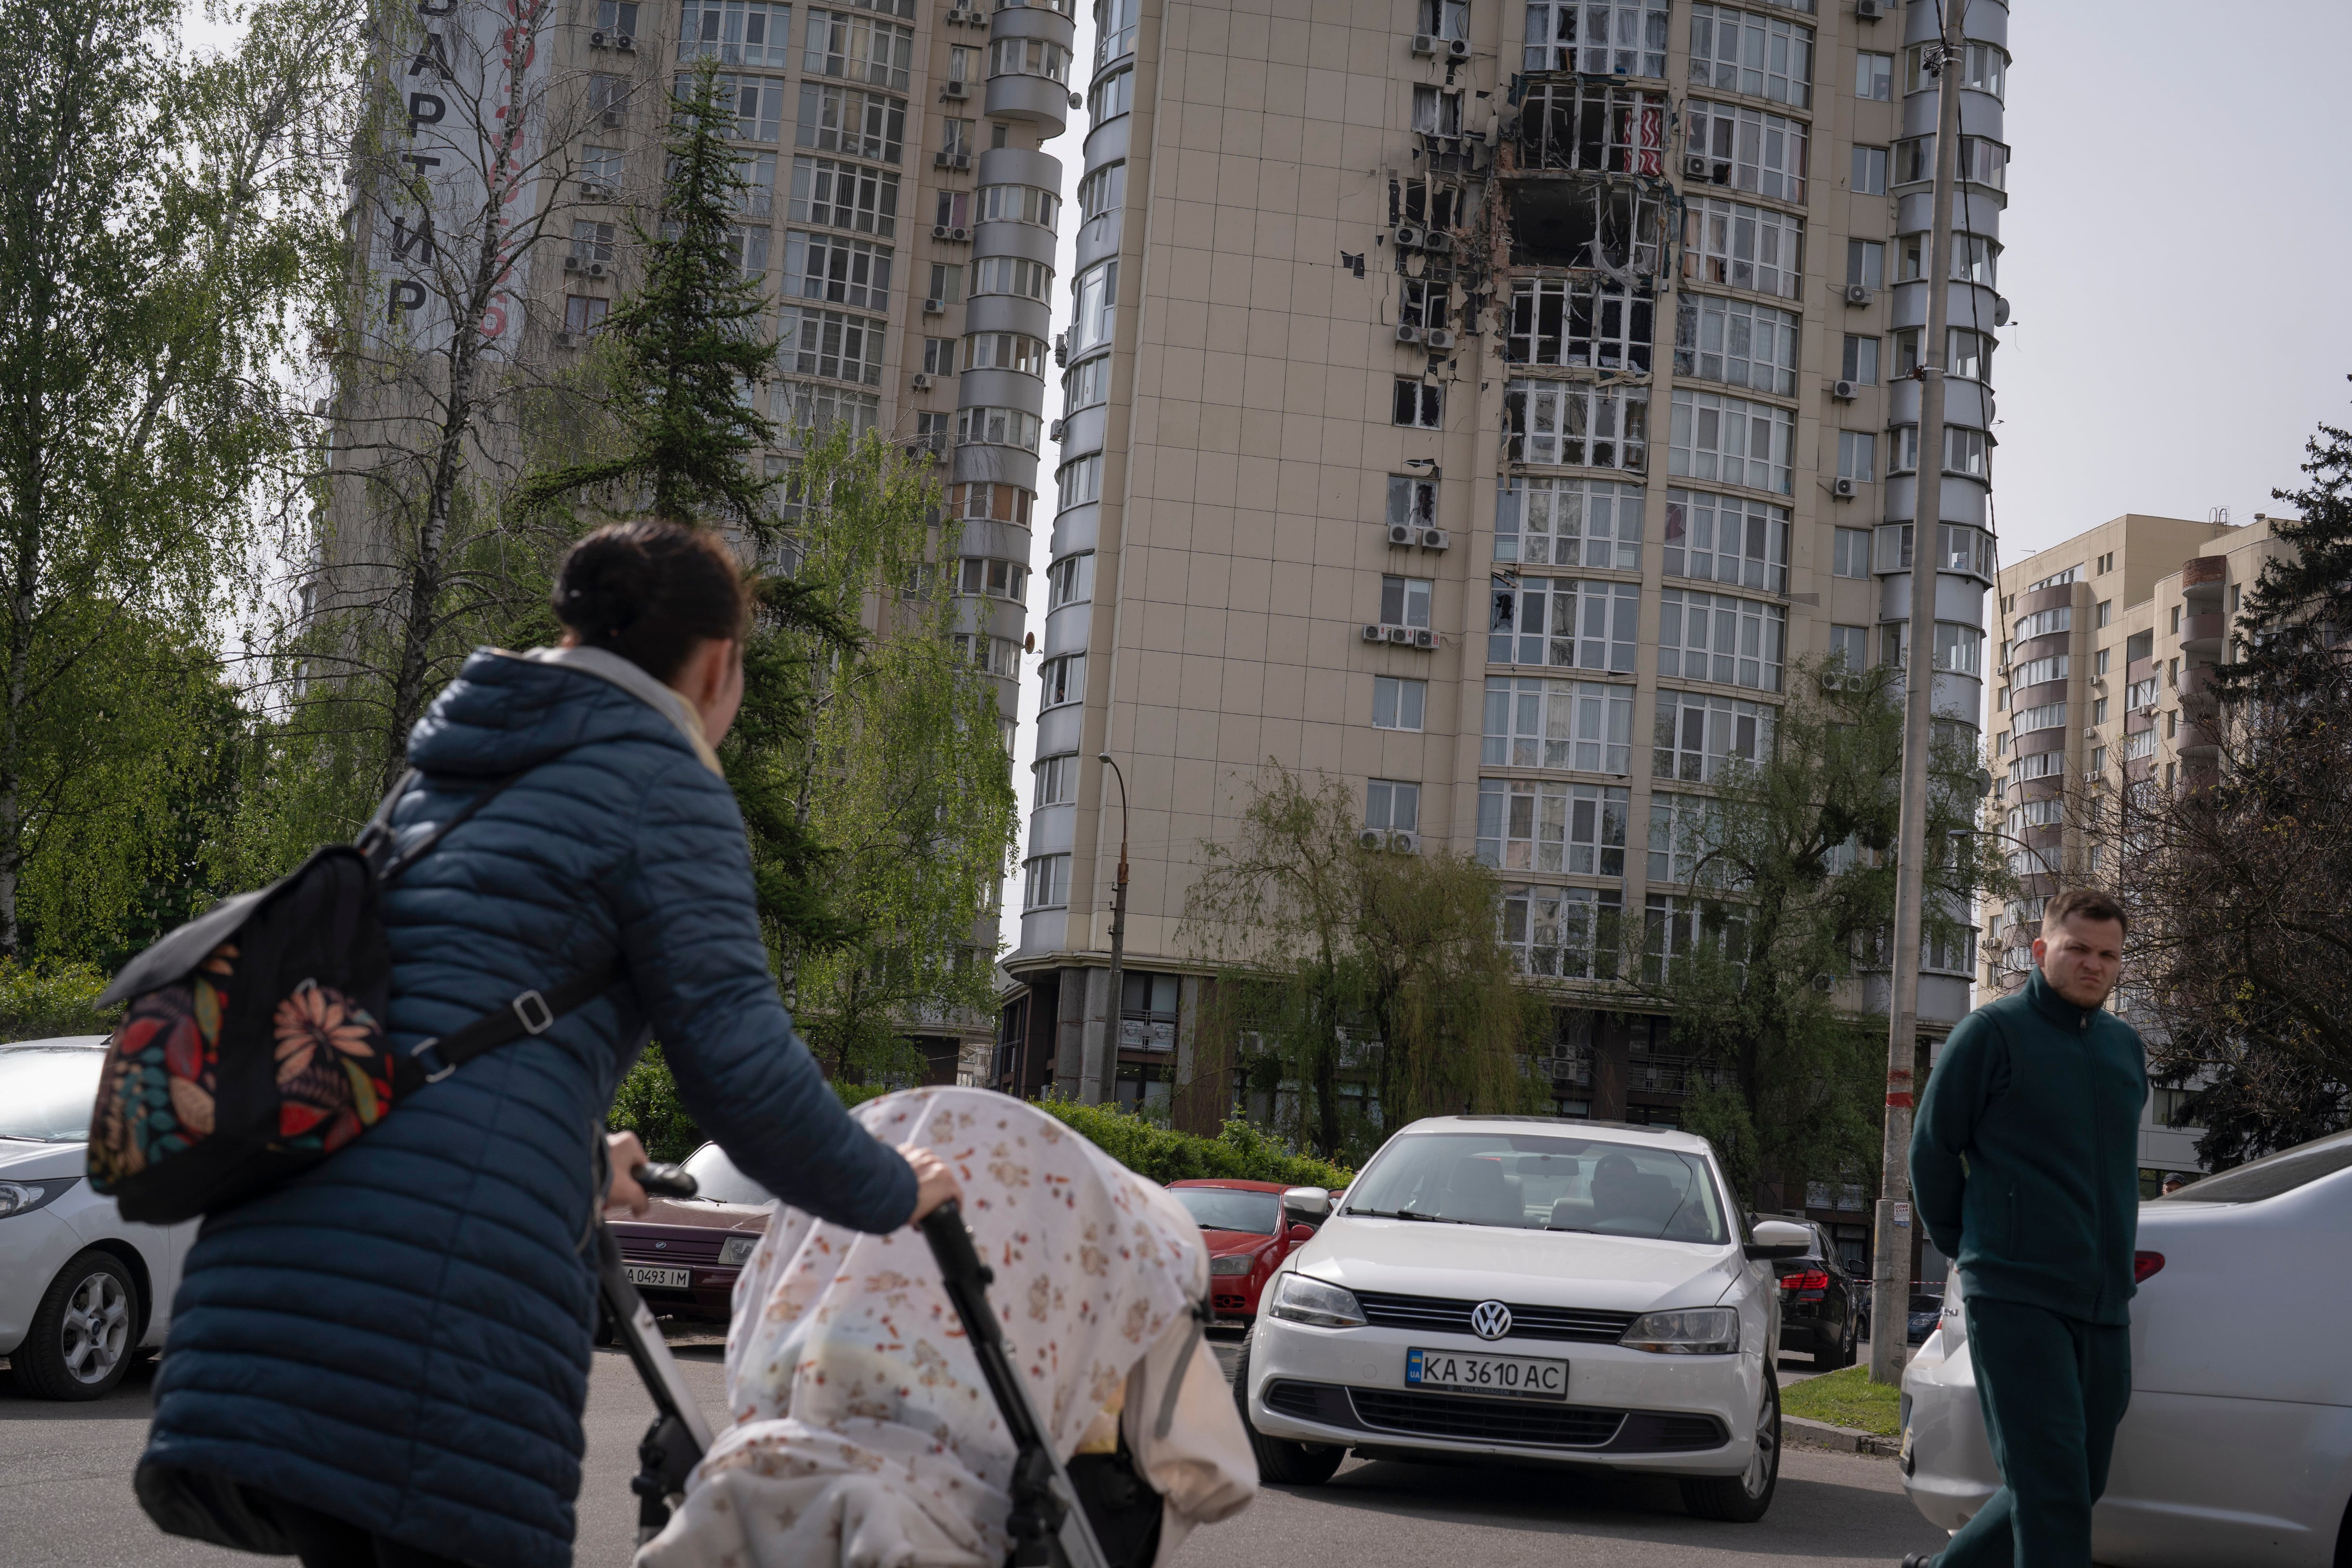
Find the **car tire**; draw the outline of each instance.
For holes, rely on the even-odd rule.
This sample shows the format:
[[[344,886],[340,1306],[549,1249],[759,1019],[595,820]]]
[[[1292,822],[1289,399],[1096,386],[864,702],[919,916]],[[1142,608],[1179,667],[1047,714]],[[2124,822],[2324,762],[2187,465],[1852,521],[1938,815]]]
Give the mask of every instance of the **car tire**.
[[[1859,1342],[1859,1319],[1855,1318],[1850,1320],[1842,1347],[1834,1360],[1834,1365],[1840,1369],[1850,1368],[1857,1364]]]
[[[1695,1517],[1727,1522],[1753,1523],[1762,1519],[1769,1507],[1777,1484],[1780,1456],[1780,1405],[1777,1379],[1769,1367],[1764,1373],[1765,1394],[1758,1423],[1756,1451],[1748,1472],[1737,1477],[1684,1477],[1679,1482],[1686,1510]]]
[[[72,1258],[55,1278],[32,1317],[25,1341],[10,1357],[19,1384],[36,1397],[57,1401],[84,1401],[102,1398],[118,1385],[131,1365],[141,1316],[139,1287],[128,1266],[108,1251],[93,1247]]]
[[[1255,1330],[1244,1341],[1233,1380],[1235,1405],[1247,1435],[1263,1482],[1294,1486],[1319,1486],[1328,1481],[1345,1459],[1347,1450],[1343,1445],[1309,1444],[1263,1436],[1251,1424],[1248,1404],[1249,1365]]]

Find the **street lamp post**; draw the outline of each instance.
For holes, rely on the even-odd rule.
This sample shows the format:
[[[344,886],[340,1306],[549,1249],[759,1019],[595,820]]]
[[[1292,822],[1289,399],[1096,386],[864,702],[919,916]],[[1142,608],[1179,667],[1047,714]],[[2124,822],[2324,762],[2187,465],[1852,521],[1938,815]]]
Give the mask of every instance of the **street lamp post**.
[[[1124,926],[1129,875],[1128,846],[1128,808],[1123,773],[1107,751],[1097,757],[1118,780],[1121,804],[1121,836],[1110,933],[1111,953],[1108,980],[1108,1018],[1101,1046],[1089,1049],[1081,1079],[1080,1097],[1082,1103],[1099,1104],[1106,1100],[1114,1074],[1122,1009]]]

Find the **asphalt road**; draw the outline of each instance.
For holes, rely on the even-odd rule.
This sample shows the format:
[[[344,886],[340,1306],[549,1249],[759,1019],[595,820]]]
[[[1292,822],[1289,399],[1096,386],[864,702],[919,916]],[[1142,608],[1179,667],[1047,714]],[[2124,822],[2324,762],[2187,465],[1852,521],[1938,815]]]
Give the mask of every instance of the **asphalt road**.
[[[1790,1448],[1771,1513],[1752,1527],[1688,1518],[1672,1484],[1490,1466],[1457,1468],[1352,1461],[1322,1489],[1268,1489],[1237,1518],[1195,1533],[1175,1560],[1180,1568],[1279,1563],[1286,1568],[1418,1568],[1444,1561],[1486,1568],[1689,1567],[1842,1563],[1897,1564],[1906,1552],[1934,1550],[1942,1541],[1905,1499],[1892,1461]],[[150,1416],[152,1364],[139,1368],[110,1398],[84,1405],[31,1401],[0,1373],[0,1556],[12,1568],[177,1568],[256,1563],[257,1559],[160,1535],[139,1510],[129,1484]],[[583,1568],[620,1568],[629,1561],[635,1504],[626,1487],[649,1406],[621,1354],[598,1352],[587,1415],[588,1452],[576,1559]],[[708,1410],[722,1408],[722,1369],[717,1346],[680,1346],[677,1358]],[[1801,1357],[1783,1362],[1784,1381],[1809,1370]]]

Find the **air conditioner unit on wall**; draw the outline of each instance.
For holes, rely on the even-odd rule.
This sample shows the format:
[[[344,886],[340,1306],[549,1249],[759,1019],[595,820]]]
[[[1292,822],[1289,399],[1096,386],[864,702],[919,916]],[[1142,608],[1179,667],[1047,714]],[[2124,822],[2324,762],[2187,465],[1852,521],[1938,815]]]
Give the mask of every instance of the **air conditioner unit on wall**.
[[[1470,47],[1466,39],[1453,39],[1447,41],[1446,51],[1449,59],[1457,62],[1468,59],[1470,56]]]
[[[1686,155],[1684,161],[1684,173],[1686,177],[1704,180],[1708,177],[1710,162],[1704,154],[1694,153]]]
[[[1841,477],[1834,479],[1832,487],[1832,494],[1839,500],[1853,500],[1858,495],[1858,482],[1851,478]]]
[[[1385,641],[1385,628],[1378,623],[1364,624],[1361,629],[1361,639],[1367,642],[1377,643]]]
[[[1868,306],[1874,299],[1874,291],[1868,285],[1861,283],[1852,283],[1846,286],[1844,293],[1845,301],[1851,306]]]
[[[1385,626],[1386,640],[1392,644],[1401,646],[1409,645],[1412,637],[1412,629],[1401,626]]]
[[[590,279],[602,279],[607,276],[610,269],[607,263],[600,261],[592,261],[585,266],[584,272]]]
[[[1394,231],[1394,243],[1402,249],[1416,249],[1422,247],[1425,231],[1416,226],[1401,225]]]
[[[608,34],[597,29],[590,34],[589,43],[592,49],[602,49],[607,47],[609,43]]]
[[[575,272],[581,270],[584,264],[583,258],[576,255],[567,255],[564,258],[564,270],[568,272]]]
[[[1432,649],[1436,646],[1435,634],[1431,628],[1413,628],[1411,633],[1412,646],[1423,649]]]
[[[1419,530],[1419,537],[1415,542],[1424,550],[1444,551],[1450,546],[1450,534],[1446,530],[1432,527],[1425,527]]]
[[[940,315],[944,313],[946,303],[944,300],[936,298],[927,298],[923,303],[924,313],[928,315]]]
[[[947,237],[952,242],[967,242],[971,235],[969,229],[963,226],[951,226]]]
[[[623,121],[623,111],[616,108],[608,108],[602,112],[602,124],[608,128],[619,127]]]
[[[1066,421],[1062,419],[1056,419],[1050,422],[1048,429],[1048,439],[1056,443],[1061,443],[1065,439]]]
[[[1371,850],[1378,850],[1384,847],[1387,835],[1384,830],[1370,828],[1365,828],[1359,833],[1359,843],[1361,847]]]
[[[1438,50],[1439,41],[1434,36],[1425,35],[1415,35],[1412,41],[1412,53],[1418,57],[1433,57]]]
[[[1831,390],[1833,398],[1843,401],[1853,401],[1858,395],[1858,386],[1855,382],[1845,380],[1837,380],[1832,384]]]
[[[1395,341],[1401,343],[1412,344],[1422,342],[1423,336],[1423,330],[1416,324],[1402,322],[1395,327]]]
[[[1453,237],[1442,231],[1432,229],[1424,229],[1422,234],[1422,247],[1430,252],[1442,255],[1451,253],[1454,247]]]
[[[1856,0],[1854,11],[1857,19],[1864,21],[1875,21],[1883,18],[1885,13],[1883,0]]]
[[[912,379],[913,389],[917,391],[929,391],[933,384],[933,377],[929,373],[917,373]]]
[[[614,47],[621,52],[635,52],[635,38],[627,35],[619,35],[614,40]]]
[[[969,96],[969,85],[964,81],[950,79],[942,84],[941,98],[948,100],[960,101],[967,100]]]
[[[1391,546],[1408,547],[1413,543],[1415,531],[1412,524],[1402,523],[1388,524],[1388,542]]]
[[[1455,341],[1454,333],[1449,329],[1427,329],[1424,337],[1424,342],[1430,350],[1441,352],[1453,348]]]

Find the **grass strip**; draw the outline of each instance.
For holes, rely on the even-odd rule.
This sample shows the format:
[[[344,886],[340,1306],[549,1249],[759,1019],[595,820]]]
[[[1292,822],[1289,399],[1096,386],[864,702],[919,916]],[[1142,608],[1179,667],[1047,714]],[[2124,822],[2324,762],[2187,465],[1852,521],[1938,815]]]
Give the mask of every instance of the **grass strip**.
[[[1891,1437],[1899,1434],[1899,1389],[1870,1382],[1867,1366],[1858,1366],[1814,1376],[1781,1389],[1783,1413]]]

